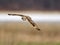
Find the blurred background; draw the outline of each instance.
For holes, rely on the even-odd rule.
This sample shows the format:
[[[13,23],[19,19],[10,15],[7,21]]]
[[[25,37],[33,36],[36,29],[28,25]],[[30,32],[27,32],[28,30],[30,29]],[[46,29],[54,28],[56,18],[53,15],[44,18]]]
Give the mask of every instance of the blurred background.
[[[44,15],[42,16],[47,15],[52,15],[50,16],[54,15],[52,16],[57,15],[57,18],[59,14],[60,16],[60,0],[0,0],[0,45],[60,45],[60,22],[40,22],[40,18],[37,18],[41,15]],[[38,31],[31,26],[33,25],[30,25],[27,21],[25,22],[19,19],[21,17],[17,17],[13,18],[14,17],[12,16],[8,17],[8,15],[7,17],[8,13],[12,13],[23,14],[29,16],[33,16],[30,18],[32,18],[34,22],[35,20],[35,22],[41,30],[42,31]],[[35,19],[33,19],[34,16]],[[60,18],[58,18],[59,19],[60,21]],[[38,21],[36,20],[39,19]],[[15,20],[17,21],[12,21]],[[13,17],[11,18],[9,17]],[[48,21],[48,18],[47,19]]]
[[[0,0],[0,9],[3,10],[60,10],[60,0]]]

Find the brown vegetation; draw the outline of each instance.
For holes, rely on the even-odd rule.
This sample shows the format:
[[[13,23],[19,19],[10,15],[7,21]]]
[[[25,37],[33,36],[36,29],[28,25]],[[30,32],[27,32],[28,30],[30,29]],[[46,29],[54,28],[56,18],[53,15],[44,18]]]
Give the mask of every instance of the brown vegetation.
[[[28,24],[27,26],[24,24],[16,22],[17,23],[6,23],[2,24],[4,23],[0,24],[0,41],[8,41],[6,42],[10,41],[9,42],[13,41],[20,42],[18,41],[23,41],[32,42],[30,41],[35,42],[47,42],[50,41],[48,42],[52,41],[59,42],[60,40],[60,27],[59,29],[60,25],[59,24],[55,24],[51,23],[53,24],[49,23],[39,23],[41,30],[42,31],[38,31],[32,28],[31,25]]]

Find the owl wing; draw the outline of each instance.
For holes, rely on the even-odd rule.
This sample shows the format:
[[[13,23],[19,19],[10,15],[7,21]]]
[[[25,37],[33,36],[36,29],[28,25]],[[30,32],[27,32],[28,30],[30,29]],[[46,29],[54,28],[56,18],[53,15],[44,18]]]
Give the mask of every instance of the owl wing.
[[[36,23],[31,19],[32,18],[28,16],[26,17],[30,24],[32,24],[32,25],[35,29],[40,30]]]
[[[9,15],[16,16],[20,16],[24,17],[24,15],[20,14],[7,14]]]
[[[31,19],[31,17],[19,14],[9,14],[7,15],[19,16],[26,17],[26,18],[31,25],[32,23],[32,25],[35,29],[40,30],[36,23]]]

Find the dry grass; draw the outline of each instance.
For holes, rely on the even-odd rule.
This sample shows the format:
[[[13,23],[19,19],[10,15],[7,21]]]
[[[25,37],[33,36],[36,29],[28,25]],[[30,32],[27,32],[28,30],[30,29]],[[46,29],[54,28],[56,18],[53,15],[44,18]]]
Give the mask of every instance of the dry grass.
[[[42,31],[38,31],[34,29],[33,30],[33,26],[32,28],[29,24],[26,26],[23,24],[17,22],[15,23],[8,23],[0,24],[0,41],[8,41],[6,42],[11,41],[9,42],[14,41],[19,42],[19,41],[32,42],[52,42],[50,41],[55,42],[59,42],[60,40],[60,28],[59,27],[60,25],[56,24],[44,23],[39,23],[41,30]]]

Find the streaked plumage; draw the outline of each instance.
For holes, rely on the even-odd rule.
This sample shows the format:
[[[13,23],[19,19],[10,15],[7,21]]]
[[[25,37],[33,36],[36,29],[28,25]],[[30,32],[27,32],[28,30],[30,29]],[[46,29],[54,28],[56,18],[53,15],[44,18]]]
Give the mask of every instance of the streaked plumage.
[[[31,25],[32,23],[33,28],[38,29],[36,30],[40,30],[37,25],[31,18],[31,17],[19,14],[9,14],[7,15],[17,16],[21,16],[23,21],[26,21],[26,18],[30,23]]]

